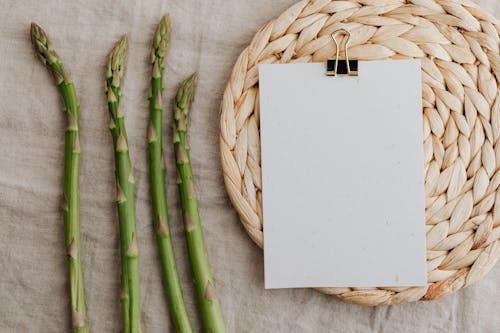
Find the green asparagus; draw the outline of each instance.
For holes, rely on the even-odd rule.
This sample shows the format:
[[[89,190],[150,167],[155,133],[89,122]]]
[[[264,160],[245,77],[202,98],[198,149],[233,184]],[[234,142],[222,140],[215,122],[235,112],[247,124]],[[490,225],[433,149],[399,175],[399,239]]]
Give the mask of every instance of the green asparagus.
[[[69,269],[69,276],[72,329],[72,333],[81,333],[88,332],[88,325],[87,312],[84,295],[83,279],[80,248],[79,175],[80,146],[79,135],[79,106],[74,85],[60,58],[52,48],[51,44],[45,32],[37,24],[31,23],[31,40],[39,58],[47,67],[54,77],[64,101],[67,124],[65,135],[64,180],[64,192],[61,207],[63,211],[65,230],[65,242],[67,250]]]
[[[183,214],[188,251],[198,303],[204,328],[207,333],[222,333],[226,331],[219,302],[217,297],[213,278],[209,264],[203,233],[190,160],[190,149],[186,138],[190,105],[194,94],[194,83],[198,74],[194,73],[182,83],[176,97],[174,109],[173,136],[174,151],[178,173],[178,187],[180,192],[181,204]]]
[[[151,96],[149,96],[150,122],[148,131],[151,190],[153,206],[153,221],[161,262],[162,278],[169,306],[170,316],[176,332],[181,333],[193,333],[185,305],[182,290],[176,265],[169,224],[166,196],[162,140],[162,120],[163,106],[162,102],[163,82],[163,74],[166,62],[166,54],[169,45],[170,31],[170,18],[166,14],[161,20],[155,33],[151,53],[152,72],[151,87]]]
[[[139,270],[137,236],[135,218],[134,191],[134,179],[128,149],[128,141],[123,110],[120,103],[121,95],[120,83],[124,73],[125,58],[127,46],[127,37],[123,36],[121,40],[117,43],[109,55],[105,82],[110,121],[109,128],[112,136],[115,149],[115,170],[117,194],[116,199],[118,211],[121,247],[122,275],[122,289],[121,296],[123,323],[123,333],[141,333],[140,309]]]

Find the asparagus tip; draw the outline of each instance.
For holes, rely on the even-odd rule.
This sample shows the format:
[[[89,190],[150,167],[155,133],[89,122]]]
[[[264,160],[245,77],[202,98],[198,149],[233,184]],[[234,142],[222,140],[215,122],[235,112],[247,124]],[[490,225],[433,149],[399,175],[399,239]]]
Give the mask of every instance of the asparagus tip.
[[[31,40],[34,47],[40,57],[45,64],[50,56],[49,52],[50,50],[50,43],[45,32],[39,25],[34,22],[31,22]]]
[[[119,42],[120,45],[124,45],[125,49],[127,47],[128,43],[128,38],[126,34],[122,35],[122,36]]]
[[[161,19],[157,27],[154,37],[153,47],[156,49],[160,49],[159,51],[165,52],[167,47],[168,47],[168,42],[170,38],[171,29],[170,18],[169,14],[167,12]]]
[[[194,96],[194,87],[196,79],[199,73],[195,72],[188,77],[188,78],[183,81],[179,90],[176,97],[176,102],[178,107],[182,109],[186,109],[187,104],[189,104],[192,100]]]
[[[31,37],[33,42],[35,43],[37,39],[38,40],[46,40],[46,35],[44,31],[37,23],[33,22],[31,22]]]
[[[171,27],[170,22],[170,18],[169,14],[165,14],[159,22],[154,35],[151,52],[151,63],[154,64],[153,71],[153,78],[158,78],[162,76],[161,71],[165,68],[166,60],[166,54],[168,50],[170,42]]]
[[[170,37],[171,29],[171,24],[170,17],[169,13],[166,13],[162,18],[160,21],[159,26],[161,35],[166,37],[168,38]]]
[[[196,79],[198,76],[198,72],[194,72],[195,73],[192,73],[190,77],[187,77],[189,78],[185,81],[192,81],[196,80]]]
[[[51,47],[51,44],[45,32],[39,25],[34,22],[31,22],[31,26],[30,33],[32,44],[38,56],[44,64],[51,68],[54,73],[57,72],[58,76],[62,76],[61,70],[60,68],[56,71],[57,64],[62,64],[56,53]]]
[[[125,60],[125,56],[128,45],[128,38],[126,34],[124,34],[121,38],[116,44],[113,51],[114,51],[115,57],[119,63],[119,64],[123,64],[124,60]]]
[[[121,78],[123,74],[123,69],[125,61],[127,47],[128,45],[128,40],[127,35],[123,35],[121,39],[116,43],[109,55],[108,68],[107,74],[108,78],[112,78],[114,73],[117,72]]]
[[[116,88],[120,87],[120,81],[123,76],[124,72],[124,68],[127,48],[128,44],[128,40],[126,35],[123,35],[121,39],[116,43],[109,55],[108,59],[105,84],[108,96],[108,103],[112,103],[117,102],[119,96],[115,95],[116,92],[111,89],[110,90],[111,86]]]

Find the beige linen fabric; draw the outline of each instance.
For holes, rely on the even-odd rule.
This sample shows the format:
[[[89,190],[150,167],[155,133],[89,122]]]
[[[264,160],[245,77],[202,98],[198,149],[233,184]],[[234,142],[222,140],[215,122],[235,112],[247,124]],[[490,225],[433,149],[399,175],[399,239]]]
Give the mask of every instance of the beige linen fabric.
[[[160,278],[157,250],[152,229],[147,158],[147,94],[151,69],[148,60],[152,34],[162,14],[170,11],[173,23],[172,45],[167,68],[165,98],[171,104],[176,89],[181,80],[195,70],[200,72],[195,101],[192,109],[191,140],[193,164],[210,259],[229,332],[500,332],[500,264],[496,266],[483,280],[442,300],[375,308],[368,308],[347,304],[313,290],[263,290],[263,254],[246,235],[227,197],[222,180],[218,143],[219,104],[225,84],[237,57],[259,27],[294,3],[294,0],[234,0],[66,1],[0,0],[0,332],[69,332],[68,288],[62,217],[58,208],[62,185],[62,168],[64,140],[62,102],[48,72],[34,56],[29,39],[29,22],[36,21],[45,29],[73,77],[81,105],[81,212],[84,277],[90,324],[93,332],[119,332],[121,324],[118,299],[120,284],[119,242],[114,196],[114,166],[103,81],[107,53],[123,33],[128,33],[130,46],[123,89],[123,102],[136,181],[138,239],[140,255],[143,332],[168,332],[171,328]],[[168,166],[168,195],[173,236],[187,304],[195,325],[199,329],[180,216],[171,145],[165,144],[165,155]],[[478,2],[500,17],[500,3],[496,0],[483,0]],[[166,112],[168,129],[164,140],[170,142],[170,112]]]

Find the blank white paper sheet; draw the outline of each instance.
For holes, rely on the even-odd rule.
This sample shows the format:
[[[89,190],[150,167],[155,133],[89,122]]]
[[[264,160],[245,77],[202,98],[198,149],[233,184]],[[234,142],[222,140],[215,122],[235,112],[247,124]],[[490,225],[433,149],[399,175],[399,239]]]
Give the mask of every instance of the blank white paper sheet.
[[[359,62],[359,77],[327,77],[324,63],[260,65],[259,72],[263,202],[265,277],[265,288],[421,286],[426,285],[425,212],[421,85],[421,66],[418,60]]]

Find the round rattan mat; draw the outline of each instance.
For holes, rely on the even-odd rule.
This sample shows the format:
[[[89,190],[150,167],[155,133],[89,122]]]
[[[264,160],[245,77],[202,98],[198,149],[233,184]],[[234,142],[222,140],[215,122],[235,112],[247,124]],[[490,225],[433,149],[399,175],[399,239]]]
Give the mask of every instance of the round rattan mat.
[[[334,295],[347,302],[366,305],[382,305],[440,298],[477,281],[492,268],[500,255],[500,143],[500,94],[498,88],[500,73],[499,37],[500,21],[469,0],[356,0],[342,1],[320,0],[312,1],[304,0],[294,5],[259,30],[248,47],[240,55],[235,65],[222,99],[220,140],[224,180],[229,196],[248,234],[262,248],[263,242],[261,200],[260,141],[259,132],[258,63],[321,62],[333,57],[336,49],[330,34],[342,27],[351,33],[349,57],[363,60],[409,58],[422,58],[423,107],[428,281],[428,287],[393,288],[319,288],[321,292]]]

